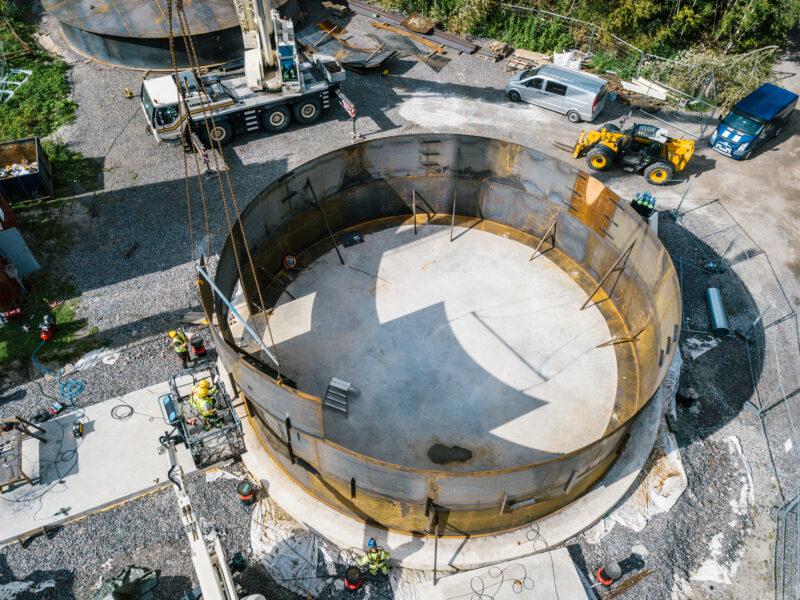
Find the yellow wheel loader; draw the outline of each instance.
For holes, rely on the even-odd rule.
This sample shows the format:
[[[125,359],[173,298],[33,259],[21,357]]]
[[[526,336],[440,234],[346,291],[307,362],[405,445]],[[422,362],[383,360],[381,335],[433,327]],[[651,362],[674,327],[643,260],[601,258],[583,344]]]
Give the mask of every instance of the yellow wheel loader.
[[[573,158],[585,157],[589,168],[596,171],[606,171],[616,163],[623,171],[643,173],[645,179],[654,185],[664,185],[673,180],[674,174],[683,170],[693,154],[695,145],[692,140],[668,137],[664,129],[645,124],[636,124],[624,131],[610,123],[602,129],[591,131],[582,131],[573,151]]]

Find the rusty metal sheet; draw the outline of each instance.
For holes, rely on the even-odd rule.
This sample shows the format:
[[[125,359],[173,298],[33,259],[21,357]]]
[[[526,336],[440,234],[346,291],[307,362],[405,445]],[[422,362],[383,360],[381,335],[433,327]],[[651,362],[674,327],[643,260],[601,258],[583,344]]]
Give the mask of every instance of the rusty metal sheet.
[[[339,37],[345,30],[335,27],[331,28],[326,21],[303,28],[297,35],[298,42],[312,51],[332,56],[345,68],[358,69],[372,69],[379,68],[387,60],[395,54],[395,50],[384,50],[379,46],[372,48],[365,48],[354,45]]]

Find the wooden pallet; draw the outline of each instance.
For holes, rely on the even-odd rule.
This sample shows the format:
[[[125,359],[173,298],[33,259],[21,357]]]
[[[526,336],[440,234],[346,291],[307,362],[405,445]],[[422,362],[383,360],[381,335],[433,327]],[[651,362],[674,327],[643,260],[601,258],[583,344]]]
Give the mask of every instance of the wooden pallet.
[[[504,68],[504,72],[514,72],[524,70],[532,67],[536,65],[534,61],[513,56],[508,59]]]

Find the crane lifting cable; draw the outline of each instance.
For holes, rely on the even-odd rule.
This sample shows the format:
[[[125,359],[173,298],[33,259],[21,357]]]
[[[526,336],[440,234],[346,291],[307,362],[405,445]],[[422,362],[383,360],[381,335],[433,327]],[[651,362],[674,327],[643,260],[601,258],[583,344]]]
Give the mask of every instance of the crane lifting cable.
[[[237,270],[246,299],[246,280],[235,234],[237,228],[245,251],[258,298],[258,306],[262,312],[266,312],[266,306],[250,248],[246,236],[237,198],[219,137],[211,134],[219,129],[213,114],[206,103],[201,103],[205,136],[209,143],[216,173],[220,175],[217,179],[230,237]],[[176,14],[180,26],[182,39],[189,58],[189,67],[202,96],[208,97],[204,80],[200,73],[200,66],[187,18],[184,11],[183,0],[167,0],[167,6],[169,33],[169,45],[176,85],[188,86],[188,82],[179,75],[175,50],[175,35],[173,20]],[[196,175],[204,212],[205,223],[210,255],[210,230],[206,196],[199,162],[195,153]],[[184,174],[192,260],[195,261],[195,249],[192,228],[191,200],[189,192],[189,180],[187,160],[184,154]],[[264,320],[273,352],[268,354],[280,369],[268,315]],[[177,94],[187,115],[191,113],[184,93]],[[190,128],[186,128],[189,144],[196,144],[192,139]],[[231,216],[233,210],[236,215],[236,228]],[[257,328],[256,321],[256,334],[263,335]],[[230,206],[228,200],[230,194]]]

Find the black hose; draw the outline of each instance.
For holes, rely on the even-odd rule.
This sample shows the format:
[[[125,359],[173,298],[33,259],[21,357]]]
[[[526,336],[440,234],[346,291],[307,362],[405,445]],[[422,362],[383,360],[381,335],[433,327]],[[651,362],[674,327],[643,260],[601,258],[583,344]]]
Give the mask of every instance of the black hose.
[[[177,467],[177,465],[172,465],[169,470],[168,473],[168,478],[178,489],[182,491],[182,487],[179,481],[172,476],[174,472]]]

